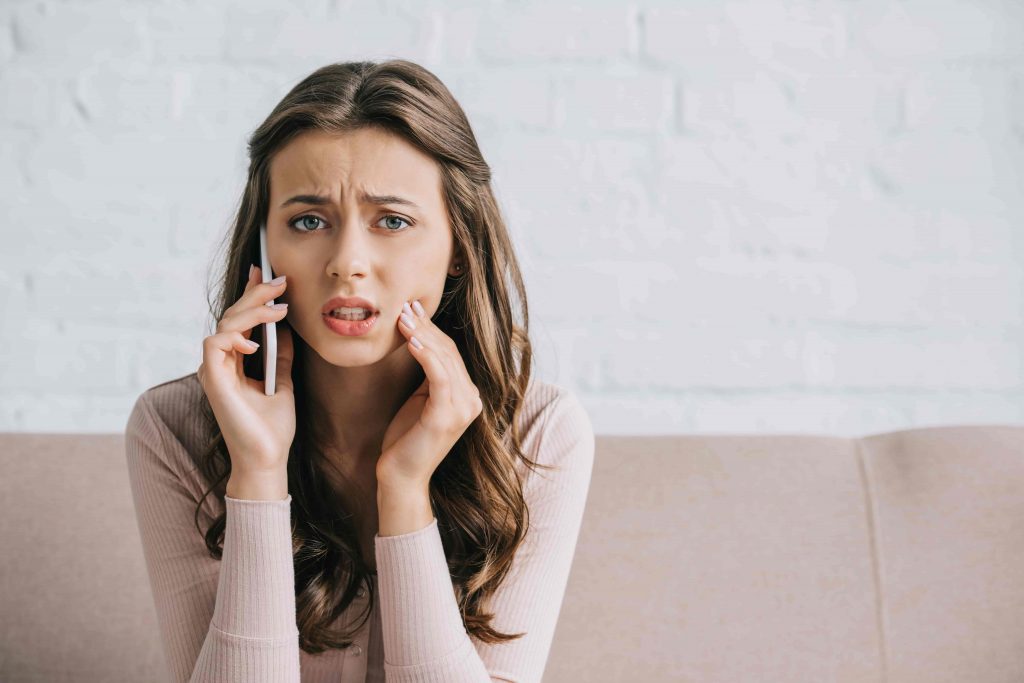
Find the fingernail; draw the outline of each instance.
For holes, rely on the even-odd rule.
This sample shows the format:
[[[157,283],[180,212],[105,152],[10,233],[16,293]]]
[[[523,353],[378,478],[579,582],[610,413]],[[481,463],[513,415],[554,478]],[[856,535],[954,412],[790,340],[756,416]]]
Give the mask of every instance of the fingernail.
[[[409,315],[413,315],[413,311],[410,306],[408,302],[404,302],[402,311]]]
[[[417,328],[412,319],[408,314],[403,312],[400,316],[400,318],[405,325],[411,329]]]
[[[417,300],[412,303],[413,308],[420,317],[424,317],[424,313],[425,313],[423,308],[420,304],[418,300]]]
[[[286,279],[286,275],[282,275],[276,278],[275,278],[268,283],[274,286],[277,286],[284,283]]]
[[[413,336],[409,338],[411,342],[417,349],[421,349],[424,347],[423,346],[418,339],[414,336]]]

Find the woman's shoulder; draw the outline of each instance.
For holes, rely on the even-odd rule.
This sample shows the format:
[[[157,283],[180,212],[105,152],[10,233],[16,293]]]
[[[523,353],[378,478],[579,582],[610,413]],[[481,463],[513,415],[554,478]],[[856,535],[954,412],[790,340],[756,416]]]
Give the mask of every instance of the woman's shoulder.
[[[195,454],[208,444],[210,436],[210,423],[208,417],[202,413],[202,404],[203,390],[195,372],[157,384],[143,391],[138,398],[129,421],[130,429],[137,413],[145,413],[160,424],[159,428],[175,439],[184,449],[176,449],[177,453]]]
[[[200,409],[203,390],[198,380],[196,372],[160,383],[143,391],[137,400],[143,403],[172,430],[193,421]]]
[[[179,403],[185,400],[197,399],[203,390],[198,380],[196,372],[173,379],[162,382],[146,389],[141,396],[147,398],[151,405],[161,404],[166,405]]]
[[[585,411],[575,392],[570,389],[551,382],[544,381],[535,376],[530,379],[524,398],[524,412],[529,413],[536,417],[540,417],[551,412],[574,412]]]
[[[567,442],[593,441],[593,427],[587,412],[574,391],[556,384],[533,377],[528,385],[521,416],[521,432],[525,435],[523,447],[536,451],[544,450],[549,452]]]

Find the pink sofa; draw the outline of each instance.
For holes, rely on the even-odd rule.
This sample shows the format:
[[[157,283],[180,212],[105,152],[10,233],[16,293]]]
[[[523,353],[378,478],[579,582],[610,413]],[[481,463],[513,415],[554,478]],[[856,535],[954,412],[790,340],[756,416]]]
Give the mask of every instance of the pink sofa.
[[[1018,683],[1024,680],[1024,426],[985,425],[923,428],[852,438],[809,435],[700,435],[649,437],[598,437],[591,492],[568,589],[545,676],[545,682],[604,681]],[[162,653],[127,480],[122,435],[76,435],[0,433],[0,531],[0,682],[162,681]]]

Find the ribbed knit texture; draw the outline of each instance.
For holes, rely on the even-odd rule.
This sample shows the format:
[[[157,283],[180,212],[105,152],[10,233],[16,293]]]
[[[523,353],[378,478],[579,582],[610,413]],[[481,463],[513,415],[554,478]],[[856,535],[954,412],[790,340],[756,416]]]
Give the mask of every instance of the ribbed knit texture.
[[[207,498],[199,516],[203,532],[218,513],[226,511],[223,560],[210,557],[192,516],[207,484],[195,469],[209,433],[198,406],[203,391],[194,374],[147,389],[139,398],[127,423],[125,439],[129,475],[170,681],[367,683],[375,681],[456,683],[499,680],[522,683],[541,680],[564,595],[590,483],[594,451],[593,429],[585,410],[570,391],[533,379],[520,417],[527,457],[560,468],[527,473],[524,491],[532,522],[508,575],[486,607],[496,615],[491,625],[500,632],[528,634],[516,640],[490,646],[470,638],[462,624],[436,518],[423,529],[397,536],[375,537],[377,599],[368,622],[350,648],[312,656],[299,650],[291,543],[291,496],[278,502]],[[356,622],[370,596],[364,590],[337,622],[339,626]]]

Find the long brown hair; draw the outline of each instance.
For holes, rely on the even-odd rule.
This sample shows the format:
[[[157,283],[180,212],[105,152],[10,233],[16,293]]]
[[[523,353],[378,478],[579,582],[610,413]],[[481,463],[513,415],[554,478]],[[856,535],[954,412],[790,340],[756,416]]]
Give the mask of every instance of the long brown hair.
[[[462,108],[438,78],[423,67],[404,59],[376,63],[368,61],[331,64],[318,69],[296,84],[248,139],[249,167],[247,180],[230,235],[216,302],[209,303],[214,324],[243,293],[250,264],[259,264],[259,226],[268,214],[271,157],[305,129],[339,133],[375,125],[401,137],[436,160],[440,168],[444,198],[456,246],[464,261],[463,275],[448,280],[433,322],[456,342],[483,402],[483,413],[473,422],[434,472],[428,488],[466,632],[484,643],[504,642],[525,634],[504,634],[489,626],[494,615],[483,610],[486,601],[505,578],[530,523],[517,463],[548,468],[528,459],[523,452],[517,419],[530,379],[532,356],[525,289],[509,236],[490,185],[491,174]],[[295,354],[293,366],[297,426],[288,461],[288,488],[292,498],[292,528],[297,617],[301,648],[311,654],[348,646],[365,621],[376,598],[350,513],[329,483],[314,402],[301,383],[305,343],[293,332]],[[196,529],[203,501],[212,493],[223,503],[231,462],[205,393],[201,405],[211,424],[211,439],[198,464],[209,485],[196,511]],[[348,630],[332,629],[333,622],[348,608],[362,584],[370,589],[370,601],[359,623]],[[226,515],[220,514],[203,535],[211,556],[221,559]],[[244,356],[245,375],[262,380],[262,352]],[[255,327],[251,337],[262,345],[262,326]]]

